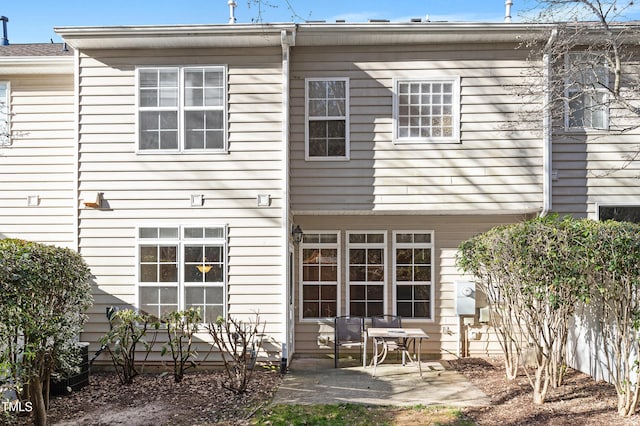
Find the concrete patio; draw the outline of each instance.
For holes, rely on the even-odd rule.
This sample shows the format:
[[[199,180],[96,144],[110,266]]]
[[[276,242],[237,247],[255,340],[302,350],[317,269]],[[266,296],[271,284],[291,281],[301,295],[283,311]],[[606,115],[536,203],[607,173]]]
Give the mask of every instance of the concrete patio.
[[[416,366],[385,362],[377,367],[376,376],[372,377],[372,367],[364,368],[355,361],[347,360],[340,360],[340,368],[333,368],[333,359],[305,358],[294,358],[284,381],[275,395],[273,402],[277,404],[322,404],[355,403],[370,405],[383,405],[406,406],[418,405],[471,406],[490,406],[489,398],[472,384],[462,375],[453,370],[444,368],[445,361],[422,361],[423,378],[421,378]]]

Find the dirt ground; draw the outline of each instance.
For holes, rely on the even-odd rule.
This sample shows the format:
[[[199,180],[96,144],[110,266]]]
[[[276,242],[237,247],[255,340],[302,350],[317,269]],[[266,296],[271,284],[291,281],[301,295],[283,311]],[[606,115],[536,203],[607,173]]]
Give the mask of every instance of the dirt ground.
[[[542,405],[533,405],[531,387],[524,373],[512,382],[507,382],[501,360],[497,358],[484,359],[474,358],[466,358],[451,362],[452,367],[468,377],[470,381],[490,397],[492,405],[488,407],[464,409],[464,413],[479,425],[496,426],[537,425],[572,426],[640,426],[640,414],[629,418],[622,418],[617,413],[617,396],[613,386],[603,382],[596,382],[593,378],[571,369],[567,373],[564,385],[556,389],[550,388],[546,402]]]
[[[176,385],[171,375],[144,375],[136,378],[133,385],[121,386],[112,373],[96,373],[91,376],[90,386],[66,396],[53,398],[49,414],[51,425],[246,425],[253,414],[268,403],[282,379],[277,372],[256,370],[248,393],[243,396],[236,396],[221,386],[222,372],[188,372],[183,382]],[[499,359],[466,358],[450,362],[450,367],[458,370],[490,397],[493,404],[489,407],[463,409],[464,414],[479,425],[519,425],[597,426],[606,425],[635,426],[640,424],[640,416],[621,418],[616,413],[616,393],[611,385],[595,381],[586,375],[570,370],[565,385],[558,389],[551,389],[546,403],[539,407],[532,403],[530,387],[525,376],[521,376],[514,382],[506,382]],[[20,418],[17,424],[30,425],[29,418]],[[414,418],[400,424],[416,424]]]

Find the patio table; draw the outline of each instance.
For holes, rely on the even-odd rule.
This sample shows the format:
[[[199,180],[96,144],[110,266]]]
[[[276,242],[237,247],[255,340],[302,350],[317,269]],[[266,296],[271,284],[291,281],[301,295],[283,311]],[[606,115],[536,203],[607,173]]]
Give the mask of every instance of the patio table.
[[[421,360],[420,362],[422,340],[430,338],[421,328],[382,328],[368,327],[367,332],[368,338],[365,339],[365,343],[363,359],[363,365],[366,365],[367,342],[370,337],[374,345],[374,352],[372,361],[373,367],[373,371],[372,376],[376,376],[375,375],[377,365],[383,362],[388,352],[389,339],[405,339],[405,342],[409,340],[413,340],[414,353],[415,351],[415,342],[418,342],[417,354],[411,355],[407,349],[409,345],[405,345],[402,350],[403,364],[404,365],[405,356],[408,356],[411,363],[417,363],[421,377],[422,377]],[[382,349],[382,353],[378,353],[380,346]]]

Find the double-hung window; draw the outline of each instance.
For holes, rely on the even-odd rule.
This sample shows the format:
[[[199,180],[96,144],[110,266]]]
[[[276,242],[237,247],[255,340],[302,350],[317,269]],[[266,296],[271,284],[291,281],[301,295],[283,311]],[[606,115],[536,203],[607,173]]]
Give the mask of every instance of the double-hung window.
[[[317,233],[311,232],[305,232],[301,246],[302,254],[302,310],[301,315],[303,319],[322,318],[333,317],[337,315],[338,307],[339,259],[339,242],[338,233],[334,232]]]
[[[0,146],[5,146],[10,144],[10,133],[9,116],[10,118],[9,109],[9,82],[0,82]]]
[[[139,228],[138,239],[139,260],[138,281],[138,305],[141,310],[158,318],[166,313],[183,309],[198,308],[205,322],[215,322],[218,316],[225,316],[225,289],[227,264],[226,259],[226,231],[224,227],[183,226],[185,227],[147,227]]]
[[[326,79],[308,78],[306,82],[306,100],[305,104],[306,116],[306,137],[305,156],[307,160],[336,160],[349,158],[349,82],[348,78]]]
[[[347,256],[348,262],[347,273],[349,310],[347,314],[351,315],[367,317],[384,314],[384,308],[386,273],[385,261],[386,233],[374,231],[370,232],[355,232],[347,232]]]
[[[226,151],[226,74],[224,66],[194,66],[192,67],[158,67],[137,69],[138,99],[138,147],[140,152],[183,152]]]
[[[394,141],[411,143],[426,142],[459,142],[459,77],[444,77],[442,78],[407,79],[395,79],[393,114],[394,114]]]
[[[591,129],[604,130],[608,128],[609,124],[608,88],[609,74],[603,56],[589,53],[570,53],[565,56],[566,77],[565,92],[565,129],[570,130],[576,130]]]
[[[395,286],[396,314],[404,318],[433,318],[433,250],[432,233],[421,231],[414,232],[402,231],[395,231],[394,236],[394,269],[393,278]]]

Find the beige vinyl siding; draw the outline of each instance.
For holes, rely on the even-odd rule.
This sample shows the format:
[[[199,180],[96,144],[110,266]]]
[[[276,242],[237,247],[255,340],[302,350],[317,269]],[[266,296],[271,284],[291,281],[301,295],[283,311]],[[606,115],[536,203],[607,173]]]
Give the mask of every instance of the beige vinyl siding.
[[[594,219],[598,218],[597,205],[640,205],[640,163],[638,162],[640,127],[640,116],[621,105],[611,102],[609,110],[609,131],[565,131],[557,122],[553,138],[552,167],[554,171],[552,210],[561,214],[569,214],[579,217],[588,217]],[[628,57],[624,58],[621,93],[631,105],[638,104],[636,81],[640,65],[636,51],[633,58]]]
[[[522,78],[522,69],[527,66],[526,53],[515,50],[513,45],[493,46],[456,45],[454,49],[437,46],[396,46],[309,48],[295,46],[292,62],[291,103],[292,107],[291,136],[292,209],[296,212],[354,210],[401,211],[538,210],[542,204],[542,145],[537,124],[519,123],[517,132],[513,130],[511,121],[516,120],[520,101],[507,87]],[[393,78],[460,77],[460,143],[423,142],[419,143],[393,143]],[[304,161],[304,79],[312,77],[349,77],[350,103],[351,149],[349,161]]]
[[[629,134],[623,135],[607,134],[574,136],[574,135],[561,134],[554,137],[553,152],[553,168],[557,177],[553,182],[553,211],[563,214],[569,214],[579,217],[597,218],[597,205],[640,205],[640,187],[638,179],[640,175],[640,166],[636,158],[638,153],[638,131],[634,130]]]
[[[103,192],[106,204],[103,209],[82,208],[80,212],[80,249],[96,277],[95,295],[96,303],[91,310],[91,321],[83,336],[95,350],[97,339],[109,329],[104,312],[108,305],[136,305],[136,226],[228,225],[227,268],[228,272],[227,301],[230,315],[247,320],[259,313],[274,344],[268,347],[273,357],[284,338],[282,243],[282,135],[281,48],[239,49],[191,49],[152,51],[100,51],[80,54],[80,163],[79,168],[81,198],[90,197],[97,192]],[[228,152],[188,154],[136,153],[135,66],[189,66],[193,65],[223,65],[227,67],[228,93]],[[272,203],[267,207],[257,207],[257,194],[270,194]],[[190,194],[203,194],[203,207],[190,207]]]
[[[434,231],[434,301],[434,320],[404,319],[402,323],[423,328],[431,338],[423,343],[423,353],[438,357],[450,358],[458,354],[458,340],[462,331],[458,329],[458,320],[456,314],[456,293],[455,282],[465,279],[455,265],[455,258],[458,245],[466,239],[499,225],[520,222],[528,217],[517,215],[457,216],[387,215],[375,215],[303,216],[295,216],[295,223],[300,225],[305,231],[339,231],[341,236],[339,254],[341,262],[339,281],[340,315],[345,315],[347,311],[346,303],[345,246],[345,231],[386,231],[387,235],[387,287],[385,295],[388,301],[386,313],[390,314],[394,311],[391,301],[393,296],[392,273],[392,241],[393,231],[403,230],[420,231]],[[299,305],[300,295],[300,271],[296,269],[295,288],[297,305],[296,316],[296,352],[302,354],[333,353],[334,330],[332,320],[324,320],[300,319]],[[500,352],[493,332],[483,325],[478,324],[471,329],[481,332],[480,339],[471,342],[470,349],[472,355]],[[328,343],[324,343],[319,337],[328,338]],[[482,306],[482,300],[478,300],[477,307]],[[448,329],[451,333],[442,332],[444,327]],[[300,254],[296,253],[299,262]]]
[[[69,66],[69,74],[43,75],[0,75],[0,81],[8,81],[10,85],[10,104],[12,144],[0,149],[0,238],[16,238],[73,248],[75,244],[75,227],[74,214],[76,206],[74,177],[75,169],[74,126],[74,95],[72,70]],[[27,196],[39,196],[38,206],[27,206]]]

